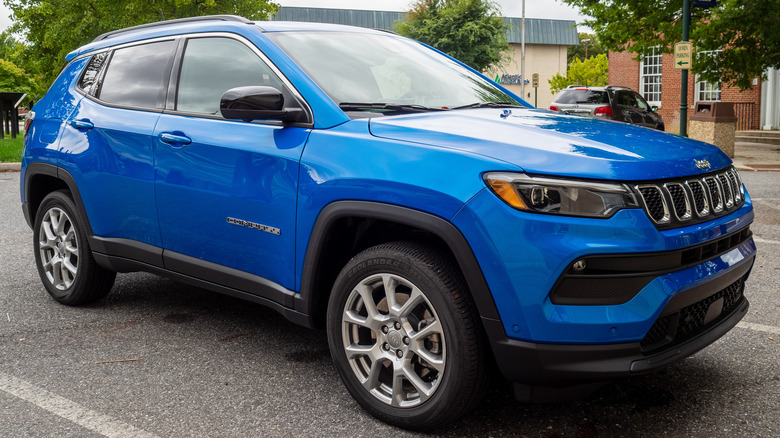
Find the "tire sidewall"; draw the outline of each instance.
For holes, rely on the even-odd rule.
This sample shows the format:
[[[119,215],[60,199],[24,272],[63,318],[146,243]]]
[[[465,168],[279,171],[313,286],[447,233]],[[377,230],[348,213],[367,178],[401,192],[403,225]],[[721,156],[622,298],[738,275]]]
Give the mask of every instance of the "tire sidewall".
[[[349,391],[367,411],[387,422],[404,427],[419,429],[428,429],[418,425],[426,419],[438,417],[451,407],[451,403],[458,398],[458,383],[461,379],[462,366],[459,366],[459,358],[463,357],[461,340],[466,338],[462,328],[455,323],[457,317],[451,304],[440,291],[447,289],[445,284],[436,276],[412,262],[406,254],[398,251],[396,255],[380,256],[374,253],[366,252],[360,254],[350,261],[335,281],[328,308],[327,319],[327,334],[332,357],[343,380]],[[444,375],[435,393],[429,399],[417,406],[406,408],[399,408],[388,405],[377,399],[364,388],[355,375],[344,352],[342,334],[342,317],[348,298],[355,287],[366,278],[379,273],[388,273],[401,276],[412,283],[420,289],[433,307],[441,324],[445,339],[446,357]]]
[[[85,276],[83,272],[89,248],[84,227],[75,205],[68,195],[62,191],[56,191],[46,196],[38,208],[33,229],[34,239],[34,254],[37,269],[43,284],[49,294],[57,301],[66,304],[72,301],[76,292],[82,290]],[[78,245],[78,262],[77,271],[73,283],[66,290],[60,290],[49,280],[44,271],[40,250],[40,231],[43,220],[52,208],[59,208],[67,214],[74,228]]]

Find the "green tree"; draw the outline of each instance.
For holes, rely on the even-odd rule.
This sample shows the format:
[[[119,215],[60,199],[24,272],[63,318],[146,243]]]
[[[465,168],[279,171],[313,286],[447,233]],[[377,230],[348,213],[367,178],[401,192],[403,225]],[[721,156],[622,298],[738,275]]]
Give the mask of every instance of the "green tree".
[[[4,59],[0,59],[0,91],[7,92],[20,92],[25,93],[32,98],[39,88],[34,79],[26,72],[12,62]]]
[[[590,57],[594,57],[607,52],[607,50],[602,47],[596,35],[588,33],[581,33],[578,34],[579,38],[579,45],[571,46],[567,47],[567,62],[570,63],[575,59],[584,60]]]
[[[559,74],[557,74],[548,80],[553,94],[570,85],[597,86],[603,86],[607,84],[608,60],[607,54],[601,54],[587,59],[583,61],[576,59],[570,64],[565,77]]]
[[[489,66],[499,64],[505,57],[504,52],[509,49],[507,37],[508,25],[504,22],[499,6],[487,0],[416,0],[405,19],[394,26],[395,31],[402,35],[418,40],[438,49],[479,71],[485,71]]]
[[[734,84],[744,90],[750,88],[754,77],[762,77],[767,68],[780,68],[780,28],[777,24],[780,20],[780,0],[719,0],[717,7],[706,9],[695,7],[691,9],[690,41],[698,52],[722,49],[716,56],[697,56],[692,66],[692,72],[701,74],[702,78],[713,83],[722,82]],[[639,58],[655,46],[660,46],[665,53],[672,53],[674,44],[682,39],[682,0],[647,1],[643,0],[562,0],[567,4],[579,7],[582,13],[593,18],[584,22],[594,30],[602,45],[609,50],[633,52]]]
[[[29,70],[39,70],[43,75],[45,83],[51,83],[63,65],[67,53],[91,41],[101,33],[130,26],[169,19],[216,14],[232,14],[244,16],[250,19],[266,19],[278,10],[278,5],[268,0],[54,0],[3,0],[5,5],[12,11],[11,31],[25,35],[25,56],[29,63],[25,66]]]

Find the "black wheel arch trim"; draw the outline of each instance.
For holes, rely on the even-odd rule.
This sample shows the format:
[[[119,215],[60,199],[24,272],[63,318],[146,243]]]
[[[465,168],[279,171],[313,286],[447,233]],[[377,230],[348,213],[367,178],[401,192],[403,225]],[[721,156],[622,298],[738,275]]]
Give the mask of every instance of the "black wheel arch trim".
[[[295,300],[295,310],[312,316],[316,311],[317,296],[323,293],[327,294],[331,291],[318,291],[315,279],[319,264],[324,256],[323,249],[329,229],[337,220],[348,217],[353,217],[385,220],[420,229],[438,237],[448,246],[461,270],[482,318],[500,320],[497,308],[478,262],[465,238],[453,224],[437,216],[421,211],[395,205],[368,201],[337,201],[326,206],[320,213],[312,230],[307,247],[302,274],[300,293]]]
[[[92,237],[93,233],[76,182],[72,175],[66,170],[53,164],[47,163],[35,162],[27,165],[25,172],[24,201],[23,206],[23,210],[25,218],[31,228],[35,218],[35,212],[31,209],[34,207],[30,204],[31,190],[31,180],[36,176],[43,175],[56,178],[65,184],[73,197],[73,200],[82,218],[84,218],[84,225],[87,236]]]

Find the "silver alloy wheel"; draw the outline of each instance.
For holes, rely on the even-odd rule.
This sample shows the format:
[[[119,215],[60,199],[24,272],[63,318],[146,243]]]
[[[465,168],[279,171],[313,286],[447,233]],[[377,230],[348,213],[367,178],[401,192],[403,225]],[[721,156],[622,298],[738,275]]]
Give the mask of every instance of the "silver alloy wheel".
[[[417,406],[431,397],[440,385],[444,375],[446,360],[446,347],[443,328],[434,308],[421,290],[409,281],[395,274],[383,273],[369,276],[361,281],[348,296],[342,317],[342,336],[344,349],[351,368],[362,385],[377,399],[390,406],[405,408]]]
[[[61,208],[53,207],[46,212],[41,224],[39,234],[39,247],[42,266],[48,280],[59,290],[67,290],[74,282],[78,271],[79,251],[75,227],[69,216]]]

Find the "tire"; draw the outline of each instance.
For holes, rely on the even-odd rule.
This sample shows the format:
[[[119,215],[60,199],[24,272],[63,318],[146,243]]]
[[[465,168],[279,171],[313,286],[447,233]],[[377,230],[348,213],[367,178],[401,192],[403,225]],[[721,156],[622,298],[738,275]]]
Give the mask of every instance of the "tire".
[[[117,273],[101,268],[96,264],[89,246],[84,225],[85,222],[67,191],[55,191],[46,196],[38,208],[34,225],[34,252],[37,269],[46,290],[56,301],[66,305],[78,305],[90,303],[105,297],[113,285]]]
[[[379,419],[396,426],[416,430],[429,430],[455,420],[479,402],[484,394],[487,380],[484,336],[479,325],[478,314],[460,273],[453,261],[430,247],[413,242],[395,242],[372,247],[360,253],[347,263],[336,280],[329,301],[327,319],[328,340],[332,356],[338,371],[349,392],[365,410]]]

